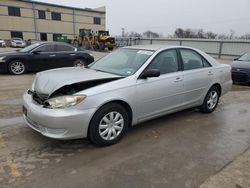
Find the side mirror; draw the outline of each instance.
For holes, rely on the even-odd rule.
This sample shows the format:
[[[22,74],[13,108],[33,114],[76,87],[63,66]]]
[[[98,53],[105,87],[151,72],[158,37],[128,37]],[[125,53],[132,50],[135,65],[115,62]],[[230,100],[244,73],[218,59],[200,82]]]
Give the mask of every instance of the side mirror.
[[[32,54],[37,55],[38,55],[42,52],[40,51],[33,51]]]
[[[232,59],[235,61],[236,61],[240,58],[238,57],[236,58]]]
[[[152,77],[159,77],[160,75],[160,70],[158,69],[149,69],[145,71],[141,74],[140,78],[143,79],[144,79]]]

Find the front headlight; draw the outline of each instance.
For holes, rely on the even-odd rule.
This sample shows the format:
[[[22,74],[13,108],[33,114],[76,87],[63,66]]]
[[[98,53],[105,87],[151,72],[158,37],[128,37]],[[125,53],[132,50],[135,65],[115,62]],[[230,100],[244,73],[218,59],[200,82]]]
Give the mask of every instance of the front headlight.
[[[0,62],[5,62],[5,60],[6,56],[2,56],[1,58],[0,56]]]
[[[60,96],[58,97],[52,98],[45,101],[45,104],[48,108],[55,109],[70,108],[68,107],[74,106],[78,104],[83,101],[86,97],[87,96]]]

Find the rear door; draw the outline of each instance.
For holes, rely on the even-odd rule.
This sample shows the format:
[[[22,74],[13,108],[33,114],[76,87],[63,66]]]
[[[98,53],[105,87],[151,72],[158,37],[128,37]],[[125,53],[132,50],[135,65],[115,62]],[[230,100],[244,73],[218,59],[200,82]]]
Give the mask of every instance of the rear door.
[[[213,80],[214,74],[213,68],[211,66],[206,59],[202,57],[199,53],[191,49],[179,49],[179,50],[183,65],[184,87],[184,105],[191,105],[196,103],[199,102],[204,93],[211,84]]]
[[[74,61],[77,57],[77,51],[75,47],[65,44],[56,44],[55,47],[57,57],[58,61],[56,64],[58,67],[69,67],[73,66],[73,63]]]
[[[138,79],[137,82],[136,93],[137,91],[137,104],[139,122],[165,113],[171,110],[178,109],[182,104],[183,100],[182,96],[183,88],[183,73],[180,68],[178,61],[177,54],[175,49],[170,49],[172,50],[167,50],[159,53],[156,57],[146,69],[159,69],[161,73],[159,77],[143,79]]]

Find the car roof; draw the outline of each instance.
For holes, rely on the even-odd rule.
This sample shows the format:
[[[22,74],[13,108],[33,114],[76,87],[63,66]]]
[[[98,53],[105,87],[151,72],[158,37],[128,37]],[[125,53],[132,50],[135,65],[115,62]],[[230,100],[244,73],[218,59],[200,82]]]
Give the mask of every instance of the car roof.
[[[42,44],[62,44],[72,46],[71,44],[64,42],[48,41],[38,41],[37,43],[41,45]],[[73,47],[74,47],[74,46],[73,45]]]
[[[150,45],[138,45],[123,47],[124,48],[129,49],[133,49],[148,50],[155,51],[163,49],[174,48],[190,48],[188,47],[182,46],[166,45],[159,45],[161,44],[157,45],[153,44],[152,45],[148,44]]]

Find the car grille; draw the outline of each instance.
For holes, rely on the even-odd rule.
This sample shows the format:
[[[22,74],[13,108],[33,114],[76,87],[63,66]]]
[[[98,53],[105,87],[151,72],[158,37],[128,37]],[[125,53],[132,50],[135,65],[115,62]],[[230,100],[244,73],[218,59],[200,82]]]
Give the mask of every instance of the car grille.
[[[238,72],[233,72],[232,75],[232,80],[236,82],[247,82],[248,80],[248,75],[246,73]]]

